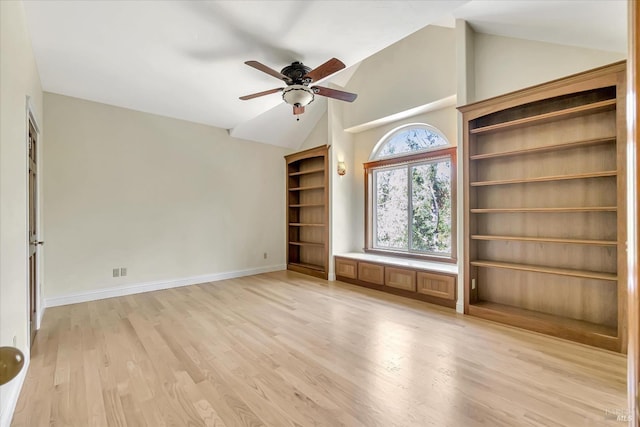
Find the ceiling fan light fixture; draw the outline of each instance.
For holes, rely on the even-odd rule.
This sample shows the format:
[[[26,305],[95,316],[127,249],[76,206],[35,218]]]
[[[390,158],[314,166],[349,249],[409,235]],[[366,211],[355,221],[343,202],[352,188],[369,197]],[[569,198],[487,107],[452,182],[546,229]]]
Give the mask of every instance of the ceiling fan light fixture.
[[[283,100],[288,104],[299,107],[303,107],[311,103],[314,99],[314,92],[309,87],[302,85],[295,84],[290,86],[289,86],[283,90],[282,95]]]

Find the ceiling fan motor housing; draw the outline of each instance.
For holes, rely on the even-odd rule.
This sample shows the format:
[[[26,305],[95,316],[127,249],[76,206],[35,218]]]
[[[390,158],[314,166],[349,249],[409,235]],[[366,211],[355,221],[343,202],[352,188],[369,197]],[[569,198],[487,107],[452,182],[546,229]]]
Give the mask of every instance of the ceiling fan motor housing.
[[[312,71],[310,67],[305,66],[302,62],[296,61],[291,64],[285,67],[281,70],[281,74],[285,75],[291,79],[293,85],[299,85],[308,84],[312,81],[309,79],[303,79],[303,77],[311,71]]]

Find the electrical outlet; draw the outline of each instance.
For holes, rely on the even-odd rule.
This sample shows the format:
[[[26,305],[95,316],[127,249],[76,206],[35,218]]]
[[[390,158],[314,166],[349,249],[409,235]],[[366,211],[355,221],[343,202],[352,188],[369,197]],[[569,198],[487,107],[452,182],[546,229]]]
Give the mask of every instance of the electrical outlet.
[[[472,287],[472,289],[476,289],[476,280],[477,279],[473,278],[471,283]]]
[[[125,267],[121,267],[120,270],[120,276],[127,276],[127,268]]]
[[[114,268],[112,272],[114,278],[119,277],[120,275],[120,269],[118,268]]]
[[[267,252],[264,252],[263,257],[265,259],[267,259]]]
[[[13,347],[17,347],[17,336],[14,335],[13,338]]]

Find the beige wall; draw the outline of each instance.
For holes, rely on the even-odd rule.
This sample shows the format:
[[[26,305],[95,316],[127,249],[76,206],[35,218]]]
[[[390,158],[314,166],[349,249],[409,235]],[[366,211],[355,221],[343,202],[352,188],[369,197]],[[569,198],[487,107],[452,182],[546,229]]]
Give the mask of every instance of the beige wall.
[[[295,151],[302,151],[307,149],[329,144],[328,129],[328,116],[327,112],[325,112],[307,138],[302,143],[300,147]]]
[[[343,114],[343,109],[349,106],[341,101],[329,100],[329,106],[328,125],[331,145],[329,170],[331,186],[330,202],[331,216],[331,242],[330,246],[331,254],[336,254],[354,251],[362,247],[357,245],[353,239],[355,223],[353,222],[355,205],[354,194],[357,190],[355,186],[358,177],[359,169],[354,166],[354,150],[353,135],[344,131]],[[337,175],[337,165],[339,161],[344,161],[348,172],[343,176]],[[330,259],[330,278],[334,277],[334,270],[333,259]]]
[[[625,54],[595,50],[491,35],[480,33],[475,33],[473,43],[474,47],[475,97],[476,101],[485,99],[544,82],[563,77],[620,60],[625,59]]]
[[[44,105],[48,132],[45,179],[47,189],[44,202],[46,214],[46,298],[52,298],[135,284],[279,266],[285,263],[284,220],[285,190],[283,148],[233,139],[225,130],[53,94],[46,93]],[[128,277],[111,278],[114,267],[127,267]]]
[[[370,57],[363,61],[346,86],[346,90],[358,94],[358,99],[344,108],[344,127],[348,128],[359,125],[445,98],[456,93],[456,64],[455,29],[433,26],[428,26]]]
[[[42,92],[37,68],[35,63],[27,30],[22,2],[4,2],[0,3],[0,207],[0,346],[11,346],[15,336],[17,345],[28,357],[27,240],[27,146],[26,97],[29,96],[37,119],[42,122]],[[12,410],[12,400],[18,388],[16,379],[0,388],[0,425],[5,425]]]
[[[464,105],[472,101],[475,97],[475,54],[474,41],[477,35],[472,28],[466,21],[458,19],[455,26],[456,42],[456,67],[457,89],[456,95],[458,105]]]

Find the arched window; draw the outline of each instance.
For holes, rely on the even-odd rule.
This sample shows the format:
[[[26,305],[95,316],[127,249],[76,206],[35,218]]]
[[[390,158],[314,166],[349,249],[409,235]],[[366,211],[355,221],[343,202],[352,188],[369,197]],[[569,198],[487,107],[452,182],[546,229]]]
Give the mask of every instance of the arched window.
[[[376,160],[394,157],[421,152],[428,151],[450,145],[447,139],[439,130],[432,126],[424,124],[412,124],[399,127],[390,132],[381,139],[375,147],[369,160]]]
[[[455,149],[438,129],[425,124],[413,124],[400,127],[388,133],[376,145],[365,168],[367,174],[366,251],[415,256],[440,260],[455,260]]]

